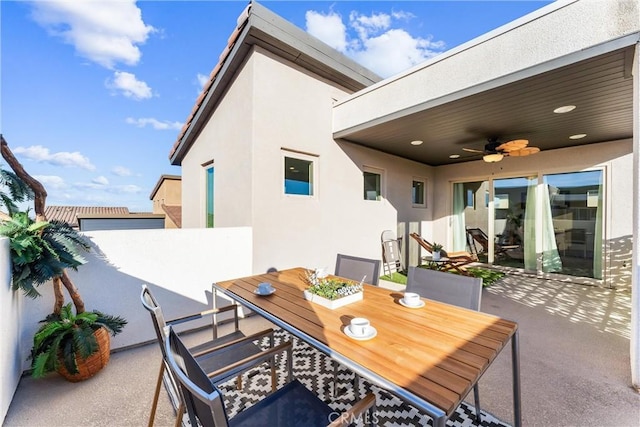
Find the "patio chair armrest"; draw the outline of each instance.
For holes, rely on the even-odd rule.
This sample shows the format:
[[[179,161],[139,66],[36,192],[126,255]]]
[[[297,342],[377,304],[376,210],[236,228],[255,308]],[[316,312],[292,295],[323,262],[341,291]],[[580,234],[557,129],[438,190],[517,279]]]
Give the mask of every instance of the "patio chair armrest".
[[[238,305],[233,304],[223,307],[214,309],[210,309],[197,313],[195,313],[180,317],[176,318],[166,321],[167,325],[176,325],[181,323],[185,323],[190,321],[197,320],[209,315],[217,314],[237,309]],[[237,316],[237,311],[236,311],[235,316]]]
[[[261,352],[250,356],[233,363],[215,371],[208,373],[207,376],[211,378],[224,374],[231,376],[244,371],[251,367],[264,362],[272,358],[278,353],[285,351],[289,352],[289,358],[291,356],[293,345],[289,340],[270,349],[261,351]]]
[[[351,424],[360,417],[361,414],[367,410],[372,408],[375,406],[376,400],[374,393],[369,393],[362,399],[357,402],[349,409],[341,413],[339,417],[328,425],[328,427],[345,427]]]
[[[227,342],[207,349],[197,353],[193,353],[194,359],[222,349],[243,344],[247,342],[253,341],[262,337],[272,335],[274,332],[274,330],[270,328],[265,330]]]

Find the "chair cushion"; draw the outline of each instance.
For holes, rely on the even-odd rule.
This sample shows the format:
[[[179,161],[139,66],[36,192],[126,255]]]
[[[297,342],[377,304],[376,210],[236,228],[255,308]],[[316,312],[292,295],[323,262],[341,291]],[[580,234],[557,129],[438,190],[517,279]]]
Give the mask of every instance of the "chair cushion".
[[[269,395],[259,402],[243,411],[230,420],[230,427],[256,427],[271,426],[292,427],[296,426],[305,427],[327,426],[335,418],[330,416],[334,411],[325,403],[298,381],[294,380],[277,391]]]

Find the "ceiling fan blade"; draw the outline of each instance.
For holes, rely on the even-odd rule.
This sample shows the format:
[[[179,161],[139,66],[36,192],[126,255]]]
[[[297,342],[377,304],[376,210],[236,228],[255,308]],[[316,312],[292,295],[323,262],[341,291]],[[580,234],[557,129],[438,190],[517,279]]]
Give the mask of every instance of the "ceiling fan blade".
[[[515,151],[523,149],[528,145],[529,141],[524,139],[520,139],[516,140],[512,140],[501,144],[495,148],[500,151],[504,151],[509,152]]]
[[[462,148],[463,151],[474,153],[479,153],[481,154],[485,152],[482,150],[473,149],[469,148]]]
[[[512,151],[508,151],[508,152],[504,154],[508,154],[510,156],[520,156],[518,157],[526,156],[540,152],[540,149],[537,147],[526,147],[521,149]]]

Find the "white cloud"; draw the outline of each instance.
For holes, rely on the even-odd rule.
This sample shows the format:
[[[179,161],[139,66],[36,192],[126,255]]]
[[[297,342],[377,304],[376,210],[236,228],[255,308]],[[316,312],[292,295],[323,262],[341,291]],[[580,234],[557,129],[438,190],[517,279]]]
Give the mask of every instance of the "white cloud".
[[[136,194],[141,192],[142,191],[141,187],[131,184],[129,185],[123,185],[117,186],[112,189],[114,192],[121,193],[127,193]]]
[[[124,96],[137,100],[147,99],[152,97],[153,95],[152,89],[143,81],[138,80],[134,74],[127,72],[119,71],[115,71],[112,79],[106,82],[106,87],[113,90],[121,91]]]
[[[346,27],[342,21],[342,17],[333,11],[326,14],[310,10],[305,15],[307,32],[319,39],[340,52],[345,52],[347,48],[347,31]]]
[[[209,75],[206,75],[198,73],[196,77],[199,87],[200,91],[201,90],[204,88],[205,84],[207,84],[210,78]]]
[[[33,2],[33,17],[35,21],[53,35],[62,38],[64,42],[74,46],[77,54],[105,67],[111,69],[118,63],[123,63],[129,65],[135,65],[139,62],[141,55],[138,45],[145,43],[148,37],[155,29],[150,25],[146,25],[142,19],[141,11],[136,5],[134,0],[102,1],[86,1],[49,0]]]
[[[130,117],[126,119],[126,123],[134,125],[138,127],[145,127],[149,125],[157,130],[180,130],[182,127],[184,125],[180,122],[160,121],[154,118],[141,118],[135,119]]]
[[[127,168],[122,166],[115,166],[112,170],[111,172],[115,175],[122,177],[131,176],[132,172]]]
[[[47,190],[58,190],[66,188],[67,186],[62,177],[56,176],[38,175],[34,175],[34,178],[40,182]]]
[[[107,178],[103,176],[98,176],[92,180],[92,183],[100,185],[105,186],[109,184],[109,182]]]
[[[367,16],[355,11],[349,14],[348,25],[344,23],[342,17],[334,12],[330,12],[326,14],[314,11],[306,11],[306,28],[309,33],[368,68],[382,76],[387,77],[405,70],[442,52],[445,47],[444,42],[413,36],[403,29],[393,25],[400,21],[407,21],[415,17],[410,13],[399,11],[395,11],[390,14],[375,12]]]
[[[51,153],[48,148],[38,145],[37,146],[23,147],[17,147],[14,151],[15,154],[30,160],[40,163],[46,163],[57,166],[72,167],[77,167],[89,170],[95,170],[95,166],[90,161],[90,160],[79,152],[61,152]]]

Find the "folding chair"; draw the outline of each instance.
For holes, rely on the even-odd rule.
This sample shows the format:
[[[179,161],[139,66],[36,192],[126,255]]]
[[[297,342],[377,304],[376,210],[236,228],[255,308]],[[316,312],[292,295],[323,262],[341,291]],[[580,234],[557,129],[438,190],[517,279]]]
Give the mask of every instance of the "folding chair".
[[[157,380],[148,426],[153,426],[159,395],[163,381],[173,406],[177,413],[176,426],[181,424],[184,411],[184,404],[177,387],[177,383],[167,368],[164,342],[168,326],[181,324],[224,312],[234,311],[235,331],[221,337],[217,336],[217,324],[214,324],[214,338],[189,349],[202,364],[212,381],[223,382],[237,375],[237,387],[241,389],[241,379],[239,375],[256,366],[247,364],[246,369],[238,370],[237,366],[240,361],[252,360],[257,356],[264,354],[264,350],[252,342],[265,337],[270,337],[270,348],[274,347],[273,332],[271,328],[246,336],[239,330],[238,320],[237,305],[233,304],[213,310],[209,310],[166,321],[161,308],[148,286],[142,284],[141,301],[144,308],[150,313],[158,342],[163,356]],[[271,370],[272,390],[276,389],[277,383],[274,357],[269,360]],[[210,357],[213,353],[217,357]]]
[[[320,399],[297,380],[291,378],[292,358],[291,344],[287,342],[288,383],[265,398],[240,412],[232,418],[228,416],[222,393],[208,377],[202,368],[171,327],[164,344],[168,365],[180,383],[190,421],[192,426],[201,425],[205,427],[280,426],[295,427],[336,426],[347,426],[367,410],[373,411],[376,397],[371,393],[351,407],[351,409],[341,414],[336,413],[329,405]],[[375,417],[371,416],[372,425]]]
[[[478,257],[466,251],[454,252],[448,252],[441,249],[441,253],[444,259],[438,263],[438,270],[443,271],[456,271],[461,274],[468,275],[465,266],[478,261]],[[432,244],[417,233],[410,233],[410,236],[418,242],[418,244],[428,252],[432,254],[433,252]]]

